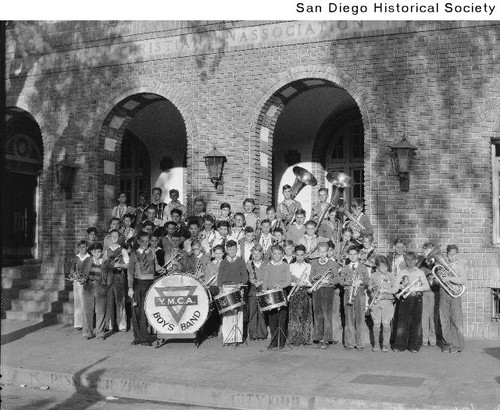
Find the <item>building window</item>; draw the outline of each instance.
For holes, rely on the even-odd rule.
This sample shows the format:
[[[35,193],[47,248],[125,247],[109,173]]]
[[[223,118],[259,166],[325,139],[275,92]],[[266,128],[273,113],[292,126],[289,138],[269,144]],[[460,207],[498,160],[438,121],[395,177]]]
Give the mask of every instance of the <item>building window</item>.
[[[500,245],[500,138],[492,141],[492,184],[493,190],[492,194],[493,204],[493,244]]]
[[[326,154],[326,170],[329,172],[343,172],[349,175],[352,179],[352,184],[351,188],[344,191],[344,199],[349,207],[353,199],[357,199],[364,200],[364,140],[363,125],[361,119],[357,119],[346,124],[332,134],[331,141]]]
[[[150,174],[149,155],[145,146],[139,138],[126,129],[123,139],[121,150],[120,185],[120,192],[125,192],[129,201],[132,206],[137,206],[138,202],[138,196],[140,192],[145,192],[147,196],[149,194]]]
[[[491,289],[492,301],[492,320],[495,321],[500,321],[500,288],[493,288]]]

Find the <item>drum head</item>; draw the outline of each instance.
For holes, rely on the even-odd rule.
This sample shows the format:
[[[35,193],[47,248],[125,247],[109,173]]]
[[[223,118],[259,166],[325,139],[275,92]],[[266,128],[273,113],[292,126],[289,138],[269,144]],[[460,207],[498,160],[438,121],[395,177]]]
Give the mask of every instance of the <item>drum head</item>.
[[[160,334],[186,334],[193,333],[199,330],[208,318],[210,305],[210,296],[205,286],[193,276],[179,273],[162,277],[156,280],[147,292],[145,300],[145,311],[149,324]]]

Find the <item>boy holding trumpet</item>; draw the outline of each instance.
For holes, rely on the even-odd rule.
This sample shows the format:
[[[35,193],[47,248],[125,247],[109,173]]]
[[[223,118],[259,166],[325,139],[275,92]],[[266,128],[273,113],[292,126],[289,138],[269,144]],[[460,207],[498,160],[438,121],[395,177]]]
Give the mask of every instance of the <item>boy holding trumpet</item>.
[[[309,279],[313,285],[311,289],[313,301],[314,321],[313,340],[317,341],[316,348],[327,349],[330,343],[336,344],[340,339],[340,334],[333,334],[334,322],[335,317],[339,322],[339,314],[340,300],[339,291],[335,289],[339,282],[338,264],[333,260],[328,258],[328,244],[325,242],[320,242],[317,247],[319,258],[311,261],[311,271]],[[337,331],[341,326],[334,326]]]
[[[413,353],[418,352],[422,344],[422,327],[421,323],[422,315],[422,293],[430,288],[424,272],[420,269],[416,267],[417,255],[413,252],[407,252],[404,257],[408,268],[400,271],[396,277],[396,288],[402,289],[395,297],[400,297],[395,341],[393,351],[404,351],[408,349]]]

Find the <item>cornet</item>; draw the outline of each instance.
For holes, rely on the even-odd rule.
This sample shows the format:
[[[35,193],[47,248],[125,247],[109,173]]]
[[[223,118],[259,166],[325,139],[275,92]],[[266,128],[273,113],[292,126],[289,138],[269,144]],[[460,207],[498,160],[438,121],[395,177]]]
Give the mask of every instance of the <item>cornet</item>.
[[[329,280],[332,276],[333,272],[332,268],[330,268],[322,274],[320,278],[316,281],[312,287],[311,286],[310,292],[313,292],[318,290],[326,284],[325,281]]]
[[[404,299],[409,296],[412,292],[416,290],[416,288],[421,286],[421,282],[419,277],[412,282],[396,294],[396,298],[400,298]]]
[[[180,252],[178,252],[178,253],[171,257],[162,267],[166,271],[173,268],[173,262],[176,261],[180,261],[182,257],[182,253]],[[170,265],[172,266],[169,266]]]

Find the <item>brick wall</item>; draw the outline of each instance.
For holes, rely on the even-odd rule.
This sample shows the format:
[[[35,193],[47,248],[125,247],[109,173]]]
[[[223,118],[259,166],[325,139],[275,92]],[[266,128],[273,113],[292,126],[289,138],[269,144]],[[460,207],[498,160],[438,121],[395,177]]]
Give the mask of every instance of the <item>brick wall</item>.
[[[118,187],[119,153],[123,131],[135,111],[125,109],[126,102],[152,94],[172,101],[185,120],[187,139],[187,168],[184,185],[188,207],[196,195],[206,196],[210,212],[218,212],[220,203],[226,201],[238,208],[246,196],[255,197],[263,208],[271,197],[272,142],[275,123],[289,100],[280,94],[288,86],[309,79],[321,79],[325,86],[340,86],[356,100],[363,122],[365,137],[365,175],[367,212],[377,227],[376,240],[381,251],[387,251],[394,237],[407,237],[413,250],[430,240],[443,244],[458,243],[469,266],[468,292],[463,302],[468,336],[500,337],[500,324],[491,322],[490,287],[500,287],[500,248],[492,246],[490,138],[500,136],[500,67],[493,61],[498,52],[499,24],[471,22],[415,22],[402,26],[370,30],[354,29],[329,38],[328,33],[307,39],[284,37],[260,44],[233,40],[226,29],[260,30],[275,27],[270,22],[205,23],[174,22],[62,23],[42,25],[39,35],[47,45],[42,49],[25,44],[25,54],[38,54],[87,48],[93,57],[79,56],[68,69],[45,68],[42,75],[34,63],[24,65],[22,76],[11,67],[8,105],[21,107],[33,115],[41,127],[44,144],[44,171],[41,179],[42,213],[40,219],[42,251],[46,271],[64,269],[64,257],[73,252],[74,244],[89,225],[102,225]],[[404,136],[419,148],[410,168],[410,192],[401,192],[389,165],[388,146]],[[224,196],[215,193],[202,159],[215,143],[226,155]],[[54,164],[65,156],[79,166],[72,199],[66,199],[55,183]],[[180,50],[163,58],[149,57],[140,42],[152,39],[167,40],[179,35]],[[110,44],[127,44],[127,55],[105,53]],[[312,169],[317,172],[323,170],[317,151]],[[110,126],[115,115],[125,119],[117,126]],[[195,45],[182,49],[182,39]],[[114,149],[104,143],[113,139]],[[13,33],[22,37],[26,30]]]

